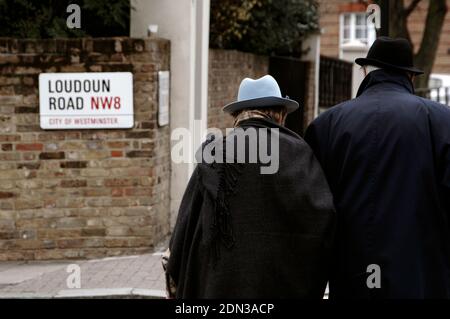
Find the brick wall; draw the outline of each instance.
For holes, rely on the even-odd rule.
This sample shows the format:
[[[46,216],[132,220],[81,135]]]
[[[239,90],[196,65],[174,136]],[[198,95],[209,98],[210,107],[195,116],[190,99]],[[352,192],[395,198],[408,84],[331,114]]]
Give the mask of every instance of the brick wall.
[[[160,39],[105,38],[100,39],[21,40],[4,39],[0,40],[0,260],[15,260],[87,258],[146,252],[161,241],[169,232],[169,188],[170,172],[169,127],[158,128],[156,121],[157,95],[157,71],[169,69],[169,41]],[[42,72],[103,72],[129,71],[133,73],[135,125],[133,129],[123,130],[78,130],[44,131],[39,128],[38,75]]]
[[[208,103],[208,127],[221,128],[219,129],[231,128],[234,124],[231,116],[222,112],[222,108],[227,104],[236,100],[240,83],[245,77],[256,78],[260,77],[268,73],[268,59],[267,57],[236,51],[210,49],[209,54]]]
[[[338,58],[339,57],[340,25],[340,4],[351,2],[347,0],[319,0],[319,14],[320,19],[319,22],[323,32],[321,36],[321,54],[327,56]]]

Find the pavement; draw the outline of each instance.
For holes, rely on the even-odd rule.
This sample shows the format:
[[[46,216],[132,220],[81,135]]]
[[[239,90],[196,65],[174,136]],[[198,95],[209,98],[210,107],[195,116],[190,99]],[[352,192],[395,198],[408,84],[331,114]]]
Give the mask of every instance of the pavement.
[[[161,252],[134,256],[116,257],[92,260],[40,262],[0,262],[0,299],[11,298],[165,298],[165,282],[163,270],[161,264]]]
[[[33,262],[0,262],[0,299],[59,298],[145,298],[155,299],[166,298],[164,273],[161,264],[161,251],[156,253],[134,256],[114,257],[92,260]],[[324,298],[328,300],[328,286]],[[73,276],[79,274],[79,281]]]

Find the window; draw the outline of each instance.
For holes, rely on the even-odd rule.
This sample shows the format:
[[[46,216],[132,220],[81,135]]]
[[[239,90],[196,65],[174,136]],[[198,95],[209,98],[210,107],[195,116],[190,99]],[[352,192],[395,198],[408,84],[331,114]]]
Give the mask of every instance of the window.
[[[374,26],[367,26],[367,17],[365,12],[357,12],[355,13],[343,13],[341,16],[341,29],[340,44],[342,45],[358,41],[369,46],[372,44],[376,37],[375,30]]]

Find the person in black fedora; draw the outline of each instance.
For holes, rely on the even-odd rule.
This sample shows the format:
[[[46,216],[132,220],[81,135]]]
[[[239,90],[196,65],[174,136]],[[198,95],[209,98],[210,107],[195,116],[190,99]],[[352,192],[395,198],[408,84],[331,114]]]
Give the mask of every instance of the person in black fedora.
[[[381,37],[374,42],[365,58],[358,58],[355,62],[364,68],[366,75],[359,88],[356,98],[342,103],[321,114],[307,129],[305,137],[322,166],[332,191],[337,214],[336,243],[332,265],[333,272],[330,281],[330,299],[349,298],[450,298],[450,109],[446,106],[415,95],[412,79],[423,72],[413,66],[413,51],[407,40]]]
[[[334,231],[334,220],[335,212],[331,193],[322,170],[311,149],[300,136],[283,126],[286,115],[299,107],[298,102],[282,97],[277,83],[273,77],[267,75],[257,80],[246,78],[241,82],[237,100],[225,106],[223,110],[234,117],[234,129],[225,137],[212,135],[202,146],[197,154],[206,154],[208,150],[214,149],[214,161],[208,161],[206,156],[200,159],[185,191],[164,263],[168,296],[174,298],[309,298],[322,299],[329,276],[329,261]],[[267,162],[260,158],[256,161],[250,160],[255,145],[260,149],[270,149],[271,158],[278,163],[276,170],[267,171]],[[234,140],[247,141],[242,149],[233,145]],[[242,154],[244,161],[235,160]]]
[[[395,39],[383,36],[377,39],[370,48],[366,58],[358,58],[354,61],[359,65],[364,66],[368,65],[393,70],[403,71],[409,74],[418,75],[423,74],[423,71],[413,66],[413,59],[412,48],[410,44],[406,39],[400,38]]]

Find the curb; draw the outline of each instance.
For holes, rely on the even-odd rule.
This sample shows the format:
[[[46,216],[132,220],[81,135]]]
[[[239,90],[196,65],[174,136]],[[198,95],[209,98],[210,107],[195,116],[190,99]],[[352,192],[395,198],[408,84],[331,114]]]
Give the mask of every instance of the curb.
[[[146,289],[128,288],[95,288],[93,289],[72,289],[62,290],[57,293],[53,298],[132,298],[155,299],[164,299],[166,295],[165,291],[161,290]]]

